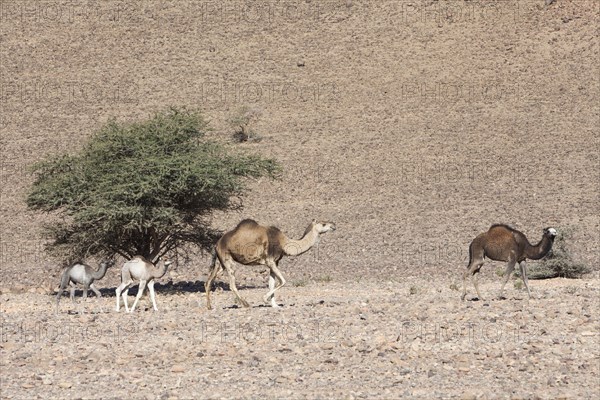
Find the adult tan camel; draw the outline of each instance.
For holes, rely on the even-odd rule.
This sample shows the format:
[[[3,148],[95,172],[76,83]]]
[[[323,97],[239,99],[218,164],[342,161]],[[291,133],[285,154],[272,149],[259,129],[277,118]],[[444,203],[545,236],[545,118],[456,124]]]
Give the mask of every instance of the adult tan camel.
[[[275,292],[284,286],[286,282],[278,267],[279,262],[284,255],[291,256],[297,256],[307,251],[318,243],[321,234],[336,229],[335,224],[330,222],[312,221],[306,229],[302,238],[298,240],[288,238],[282,231],[275,227],[268,227],[260,225],[255,221],[250,219],[245,219],[239,223],[237,227],[223,235],[216,244],[211,263],[208,277],[205,283],[205,288],[207,300],[207,308],[212,310],[210,295],[213,281],[219,272],[226,269],[229,276],[231,289],[244,307],[249,307],[248,302],[241,297],[235,284],[234,261],[244,265],[266,265],[270,268],[269,283],[269,291],[263,298],[266,303],[270,303],[273,308],[279,307],[275,299]]]
[[[117,303],[116,308],[117,313],[120,309],[120,297],[122,294],[126,312],[133,312],[138,302],[142,295],[147,283],[154,311],[158,311],[155,298],[154,284],[156,279],[158,279],[165,275],[168,267],[173,261],[164,260],[162,267],[157,267],[148,260],[142,256],[136,256],[123,264],[121,275],[121,284],[116,289],[116,299]],[[128,301],[127,299],[129,288],[136,280],[139,280],[139,285],[138,292],[131,310],[128,307]]]
[[[504,261],[508,263],[505,272],[499,298],[502,298],[505,286],[514,270],[515,264],[519,263],[521,274],[530,298],[531,294],[528,283],[525,259],[535,260],[543,258],[551,250],[557,231],[553,228],[544,228],[542,238],[538,244],[532,246],[523,233],[509,226],[500,224],[493,224],[488,231],[477,236],[470,245],[469,250],[470,257],[468,266],[463,276],[463,293],[461,299],[466,297],[466,277],[470,274],[472,283],[476,290],[479,299],[483,300],[477,285],[477,280],[475,276],[483,265],[485,257],[497,261]]]

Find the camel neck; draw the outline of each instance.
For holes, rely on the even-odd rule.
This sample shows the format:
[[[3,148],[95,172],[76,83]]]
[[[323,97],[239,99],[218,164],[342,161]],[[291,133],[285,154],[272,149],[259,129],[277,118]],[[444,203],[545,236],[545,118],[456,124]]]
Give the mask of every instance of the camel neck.
[[[98,270],[93,274],[93,278],[96,280],[100,280],[101,279],[105,276],[107,269],[107,265],[105,264],[101,264]]]
[[[299,255],[307,251],[315,245],[318,241],[319,235],[314,228],[308,230],[302,238],[298,240],[288,239],[284,247],[284,251],[286,255],[294,256]]]
[[[159,278],[163,277],[166,273],[167,269],[168,266],[163,262],[162,266],[157,266],[152,269],[154,269],[154,273],[153,274],[155,278]]]
[[[552,246],[553,241],[544,235],[538,244],[532,246],[528,241],[525,250],[527,258],[535,260],[543,258],[550,250]]]

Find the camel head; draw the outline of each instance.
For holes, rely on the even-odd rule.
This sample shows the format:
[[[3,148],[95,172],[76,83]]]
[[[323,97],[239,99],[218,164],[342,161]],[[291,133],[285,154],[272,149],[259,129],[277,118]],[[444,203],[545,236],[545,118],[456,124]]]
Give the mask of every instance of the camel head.
[[[102,266],[106,266],[106,268],[110,268],[114,266],[115,265],[115,261],[114,259],[111,259],[104,261],[100,264],[101,268]]]
[[[161,276],[165,276],[164,275],[167,271],[169,266],[173,263],[173,261],[165,257],[159,257],[154,267],[155,271]],[[163,261],[163,263],[162,267],[158,264],[162,261]]]
[[[330,231],[335,231],[336,227],[334,223],[332,222],[323,221],[319,221],[313,220],[312,225],[317,231],[320,234]]]
[[[159,258],[158,262],[162,261],[164,262],[164,266],[167,267],[173,263],[173,261],[168,258],[164,257],[160,257],[162,258]]]
[[[549,238],[553,240],[557,234],[557,233],[556,229],[550,227],[543,229],[543,234]]]

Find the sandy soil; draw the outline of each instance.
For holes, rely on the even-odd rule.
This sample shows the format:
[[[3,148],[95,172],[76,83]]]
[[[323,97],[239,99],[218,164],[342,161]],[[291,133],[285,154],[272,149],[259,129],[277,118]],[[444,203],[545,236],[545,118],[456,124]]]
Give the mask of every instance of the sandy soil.
[[[104,398],[235,397],[423,397],[598,398],[598,282],[600,270],[599,56],[600,3],[590,0],[558,0],[546,8],[544,0],[505,1],[279,0],[207,1],[82,2],[57,0],[41,2],[0,1],[0,313],[2,317],[1,398]],[[214,216],[213,227],[226,231],[246,216],[279,227],[293,237],[299,237],[312,217],[334,221],[339,229],[323,238],[319,249],[281,263],[289,284],[280,295],[285,308],[221,309],[208,313],[197,306],[199,289],[209,262],[203,253],[178,262],[161,281],[158,315],[148,311],[126,316],[112,311],[113,297],[87,303],[103,307],[86,315],[68,314],[69,300],[57,318],[52,313],[52,293],[59,281],[59,262],[44,254],[42,226],[53,218],[28,211],[23,202],[33,178],[27,167],[49,155],[77,151],[93,131],[113,116],[125,121],[142,118],[169,105],[201,106],[215,129],[209,136],[239,149],[277,158],[286,170],[281,181],[252,180],[243,212]],[[546,226],[573,231],[569,244],[574,257],[595,271],[583,281],[531,282],[538,297],[528,302],[519,291],[504,301],[459,303],[459,294],[450,289],[465,268],[469,242],[493,223],[509,223],[537,242]],[[298,322],[302,338],[274,337],[222,341],[217,330],[222,322],[238,327],[255,320],[281,331]],[[481,340],[481,333],[442,340],[410,337],[412,330],[433,327],[468,330],[468,323],[517,335],[517,339]],[[253,128],[262,138],[261,142],[233,143],[227,120],[243,106],[259,107],[263,115]],[[32,338],[18,332],[20,322],[46,329],[93,327],[100,337],[60,334],[56,339]],[[256,306],[267,284],[261,269],[239,269],[237,277]],[[483,290],[496,294],[500,264],[487,264],[482,271]],[[117,267],[96,285],[110,295],[119,280]],[[220,308],[233,304],[229,291],[216,296]]]
[[[280,310],[260,306],[266,288],[241,290],[253,306],[249,309],[236,308],[232,292],[219,290],[215,293],[215,310],[206,311],[203,293],[162,288],[158,296],[159,312],[154,312],[146,296],[134,314],[116,313],[114,295],[86,301],[84,314],[81,300],[73,307],[69,301],[62,302],[59,316],[53,315],[54,297],[39,294],[1,295],[2,309],[2,399],[122,398],[145,399],[223,398],[409,398],[590,399],[599,397],[600,323],[598,315],[600,280],[556,280],[532,282],[534,298],[528,301],[526,292],[509,287],[506,300],[494,300],[499,283],[483,283],[482,290],[493,300],[460,302],[458,291],[415,278],[404,282],[358,283],[317,283],[281,289]]]

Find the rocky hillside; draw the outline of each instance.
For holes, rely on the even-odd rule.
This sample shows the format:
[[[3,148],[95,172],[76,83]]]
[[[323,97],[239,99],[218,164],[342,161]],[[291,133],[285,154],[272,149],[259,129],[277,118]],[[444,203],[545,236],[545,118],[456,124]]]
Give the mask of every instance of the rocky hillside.
[[[60,0],[53,2],[2,2],[0,33],[2,163],[0,219],[1,258],[0,287],[52,286],[58,282],[58,262],[45,256],[40,226],[53,218],[27,211],[23,201],[32,179],[27,166],[51,154],[78,151],[93,131],[113,116],[123,120],[137,120],[170,105],[201,107],[213,123],[212,137],[282,161],[286,171],[282,181],[253,181],[242,213],[215,216],[214,226],[225,231],[247,216],[278,227],[297,237],[312,218],[334,220],[339,230],[323,239],[319,250],[283,264],[285,274],[299,280],[402,279],[408,275],[451,280],[465,267],[469,240],[496,222],[510,223],[537,242],[545,226],[568,227],[574,231],[572,246],[575,258],[598,270],[599,201],[598,125],[598,51],[599,3],[591,0],[559,0],[547,7],[543,0],[509,1],[361,1],[347,0],[305,1],[249,0],[226,2],[211,1],[77,2]],[[253,127],[262,140],[235,144],[227,120],[245,106],[258,108],[263,114]],[[202,254],[187,263],[179,263],[169,279],[203,280],[208,260]],[[108,275],[106,285],[117,283],[117,273]],[[494,267],[488,267],[484,277],[493,277]],[[240,272],[250,279],[260,271]]]

